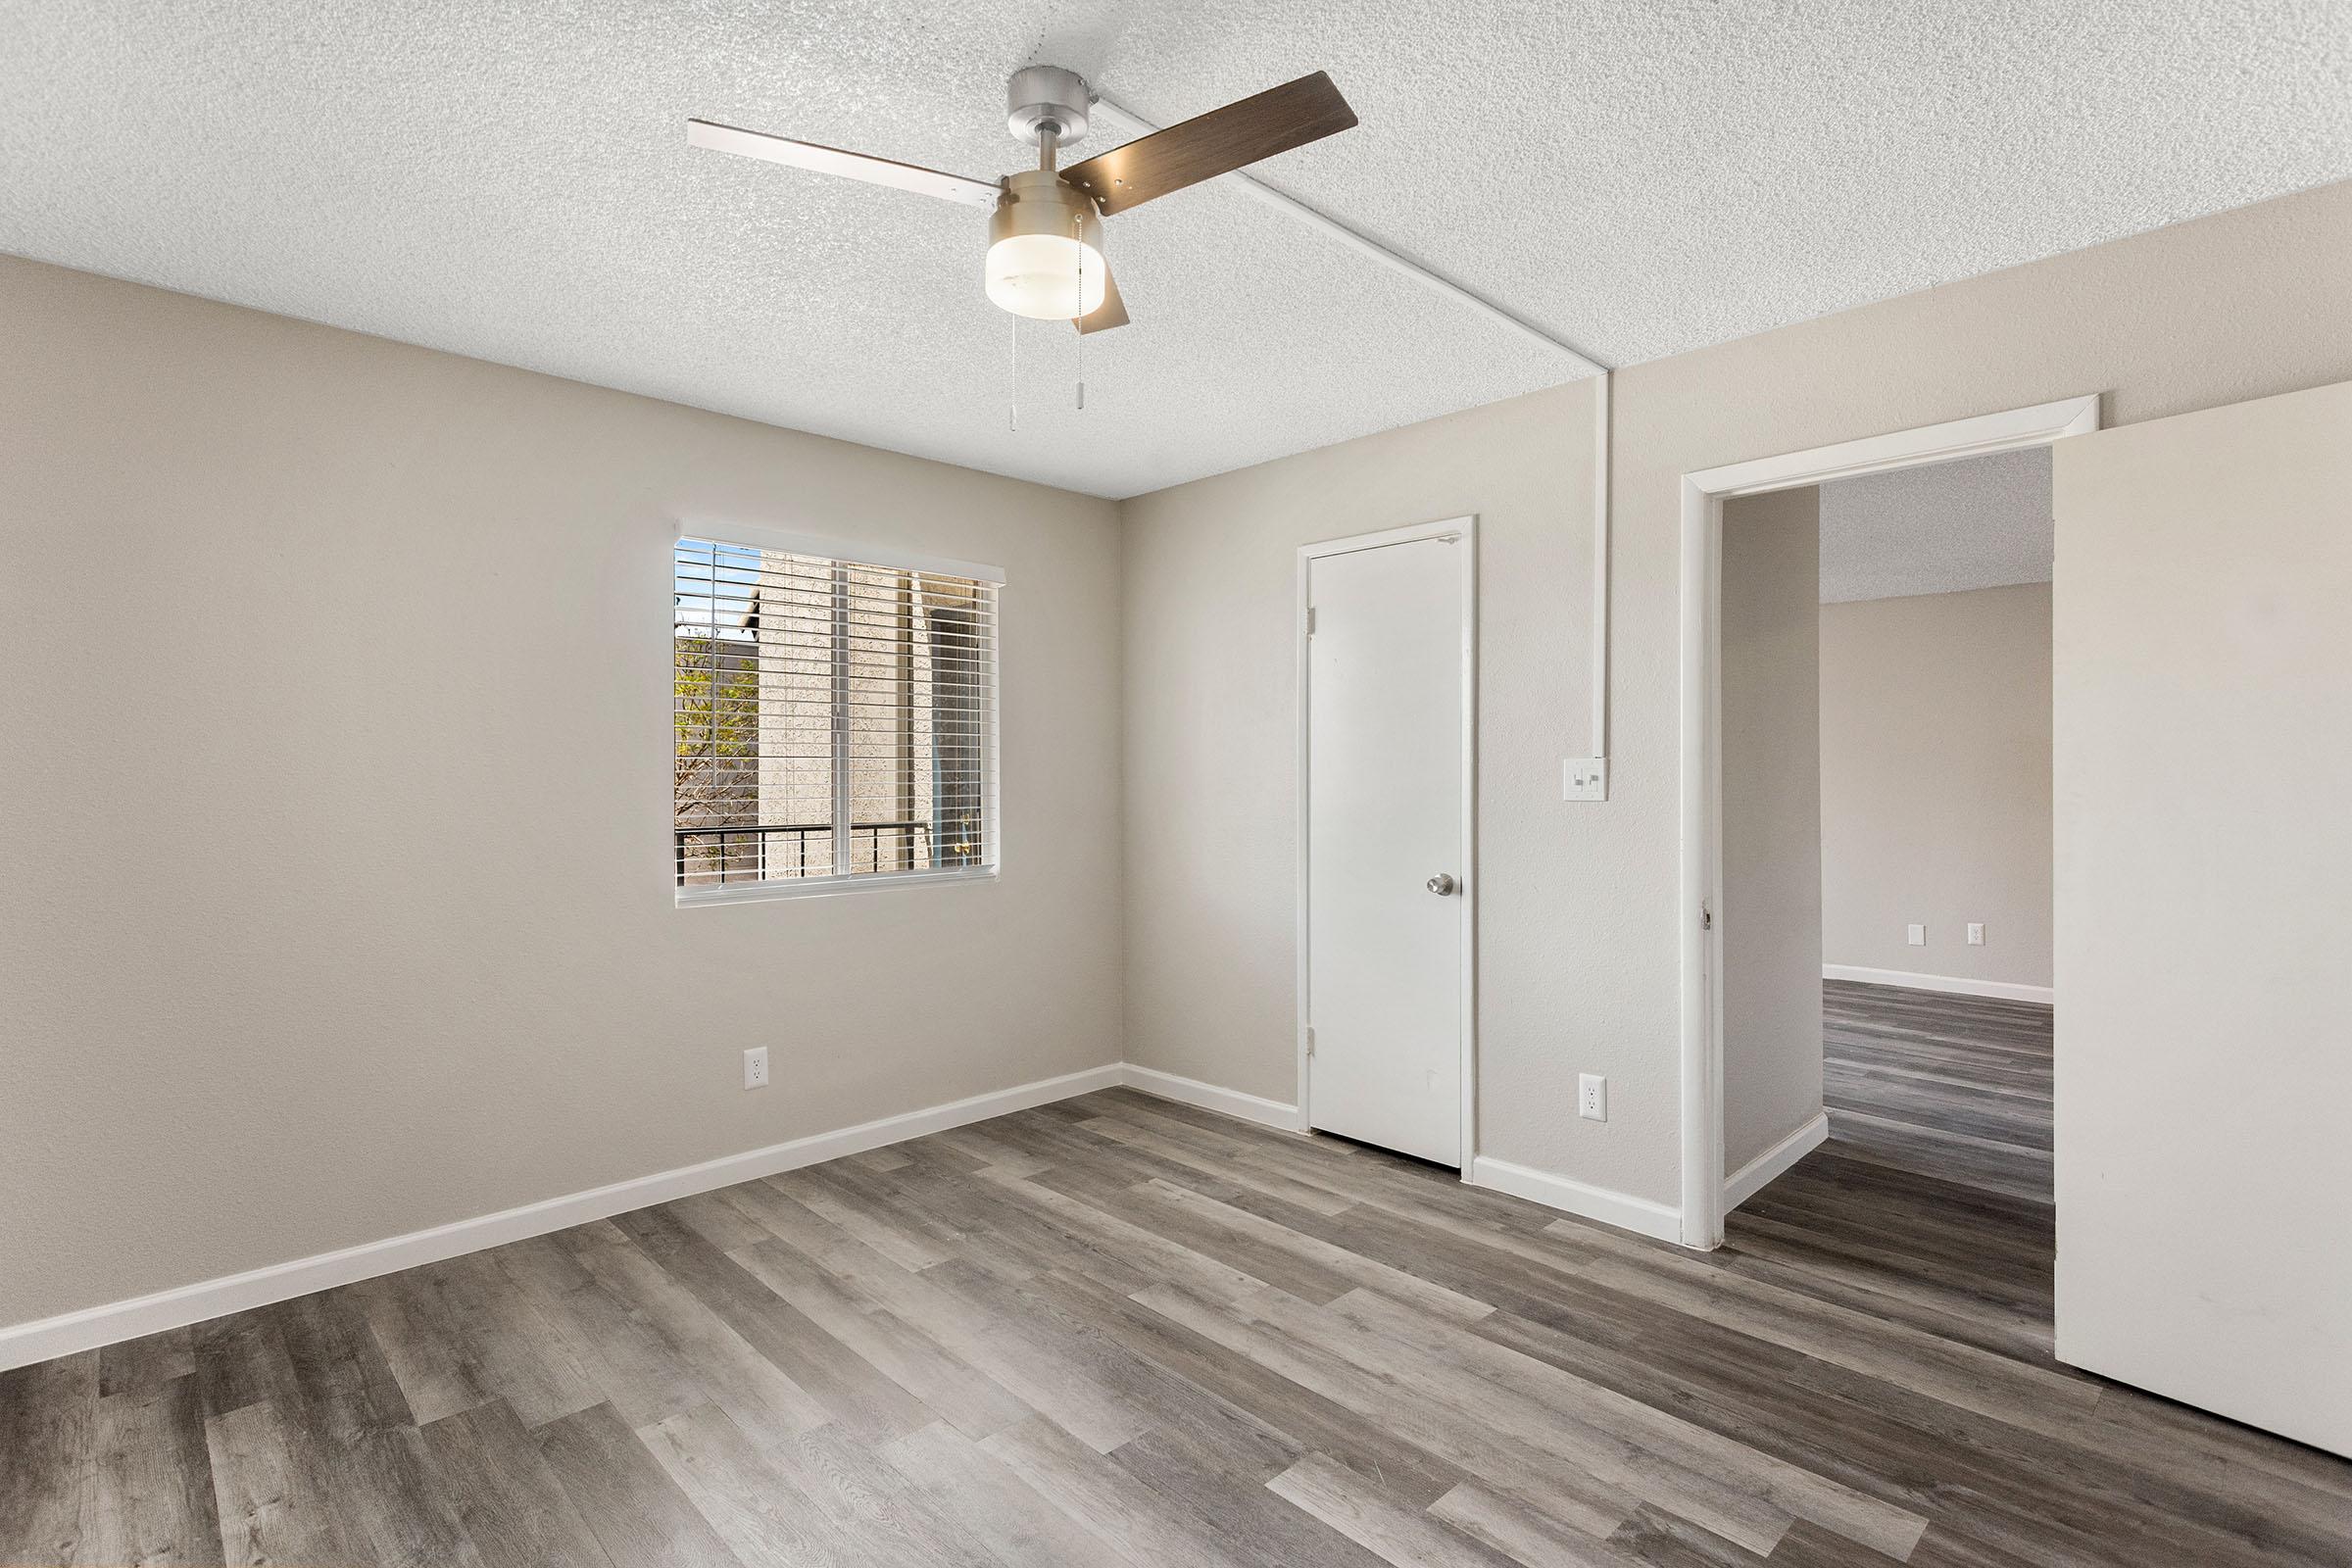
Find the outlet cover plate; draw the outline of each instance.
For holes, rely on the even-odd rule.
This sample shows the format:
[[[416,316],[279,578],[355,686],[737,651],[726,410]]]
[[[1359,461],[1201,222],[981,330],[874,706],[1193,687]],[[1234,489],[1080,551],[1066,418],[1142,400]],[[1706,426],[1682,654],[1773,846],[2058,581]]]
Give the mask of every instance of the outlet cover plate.
[[[1580,1075],[1580,1091],[1579,1113],[1582,1117],[1598,1121],[1607,1121],[1607,1093],[1605,1076],[1588,1073]]]
[[[1608,762],[1606,758],[1578,758],[1563,760],[1562,799],[1573,802],[1600,802],[1607,800],[1608,780]]]
[[[748,1090],[765,1088],[769,1081],[768,1049],[764,1047],[747,1049],[743,1053],[743,1066],[744,1088]]]

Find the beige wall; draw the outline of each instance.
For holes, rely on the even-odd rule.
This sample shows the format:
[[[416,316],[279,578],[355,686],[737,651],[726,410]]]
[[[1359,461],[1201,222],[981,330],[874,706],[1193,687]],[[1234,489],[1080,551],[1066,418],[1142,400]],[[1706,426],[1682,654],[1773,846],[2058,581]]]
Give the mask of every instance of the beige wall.
[[[1589,550],[1561,522],[1590,497],[1592,390],[1583,384],[1536,394],[1140,498],[1126,503],[1128,1060],[1288,1103],[1295,1102],[1297,804],[1296,552],[1299,544],[1466,514],[1477,514],[1481,604],[1479,943],[1482,974],[1507,980],[1480,995],[1480,1025],[1494,1055],[1598,1050],[1574,1000],[1592,980],[1551,881],[1590,822],[1559,809],[1557,783],[1563,741],[1587,723],[1589,628],[1563,602],[1590,603]],[[1554,783],[1548,802],[1522,786],[1547,768]]]
[[[1822,837],[1820,489],[1808,486],[1727,502],[1723,509],[1720,567],[1721,923],[1725,1171],[1731,1175],[1815,1118],[1822,1108]]]
[[[1824,961],[1831,964],[2043,988],[2051,985],[2051,609],[2049,584],[1822,605],[1820,686]],[[1925,924],[1927,946],[1908,946],[1905,926]],[[1970,921],[1986,926],[1984,946],[1965,944]]]
[[[1612,799],[1563,805],[1558,763],[1588,748],[1592,391],[1573,385],[1136,499],[1125,508],[22,263],[0,262],[0,833],[1,1102],[0,1323],[313,1252],[1095,1063],[1119,1055],[1123,954],[1129,1060],[1290,1100],[1295,921],[1294,547],[1303,541],[1469,512],[1482,516],[1480,1145],[1487,1153],[1666,1204],[1679,1200],[1678,599],[1680,476],[1688,470],[2095,390],[2118,425],[2352,376],[2351,185],[2338,185],[1630,369],[1614,384]],[[679,912],[669,905],[662,621],[669,517],[683,512],[887,541],[1005,565],[1004,877],[990,884]],[[736,1045],[771,1041],[778,1088],[740,1092]],[[1577,1073],[1610,1076],[1610,1121],[1575,1117]]]
[[[1481,774],[1481,1145],[1485,1152],[1656,1201],[1679,1202],[1678,581],[1681,474],[1700,468],[2084,393],[2105,392],[2108,422],[2119,425],[2352,376],[2352,185],[2335,185],[1621,371],[1613,393],[1612,798],[1602,806],[1561,803],[1558,764],[1588,742],[1589,393],[1569,387],[1138,498],[1126,504],[1129,1059],[1280,1099],[1292,1098],[1295,834],[1292,549],[1300,540],[1472,511],[1482,516]],[[1611,1077],[1610,1121],[1581,1121],[1573,1112],[1580,1070]]]
[[[0,264],[0,1325],[370,1240],[1119,1059],[1118,537],[1112,504],[18,261]],[[1004,870],[1000,881],[720,907],[673,908],[668,828],[670,519],[760,522],[1004,565]],[[771,1045],[773,1088],[742,1091],[739,1048]]]
[[[2062,1358],[2340,1453],[2352,1454],[2352,1097],[2341,908],[2352,861],[2342,807],[2352,748],[2352,383],[2068,442],[2056,455],[2056,957],[2063,998],[2056,1058],[2057,1347]]]

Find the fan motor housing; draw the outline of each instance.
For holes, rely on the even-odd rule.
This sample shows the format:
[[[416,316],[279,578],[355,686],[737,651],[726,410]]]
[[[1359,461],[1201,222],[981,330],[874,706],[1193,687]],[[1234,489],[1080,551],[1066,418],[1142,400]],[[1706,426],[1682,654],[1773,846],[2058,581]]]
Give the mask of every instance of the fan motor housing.
[[[1084,78],[1075,72],[1050,65],[1034,65],[1015,72],[1007,82],[1008,129],[1013,138],[1035,146],[1042,126],[1056,125],[1056,141],[1063,146],[1078,141],[1089,130],[1092,94]]]
[[[991,219],[991,243],[1017,235],[1054,235],[1072,237],[1102,253],[1102,221],[1094,200],[1051,171],[1021,171],[1005,176],[1004,192]]]

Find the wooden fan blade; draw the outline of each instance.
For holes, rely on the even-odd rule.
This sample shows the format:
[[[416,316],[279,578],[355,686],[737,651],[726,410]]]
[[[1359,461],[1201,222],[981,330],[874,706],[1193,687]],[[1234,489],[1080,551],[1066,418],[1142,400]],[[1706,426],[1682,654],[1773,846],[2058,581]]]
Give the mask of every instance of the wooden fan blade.
[[[1115,274],[1106,265],[1104,270],[1104,295],[1102,301],[1093,313],[1075,319],[1076,331],[1084,335],[1128,324],[1130,319],[1115,280]]]
[[[1106,216],[1356,125],[1357,118],[1326,73],[1318,72],[1122,145],[1062,171],[1063,177],[1091,194]]]
[[[744,156],[879,184],[993,211],[1000,194],[999,184],[793,139],[738,128],[697,119],[689,119],[689,142],[693,146]]]

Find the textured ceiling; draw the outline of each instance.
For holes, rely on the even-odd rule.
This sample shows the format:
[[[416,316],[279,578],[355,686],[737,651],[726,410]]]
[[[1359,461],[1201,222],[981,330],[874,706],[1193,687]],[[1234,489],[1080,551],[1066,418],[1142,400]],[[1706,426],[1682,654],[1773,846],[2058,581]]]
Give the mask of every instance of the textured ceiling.
[[[1138,324],[1086,345],[1087,409],[1073,408],[1078,346],[1065,327],[1020,328],[1020,427],[1007,429],[1013,324],[980,293],[983,214],[686,147],[691,114],[988,176],[1024,161],[1003,128],[1003,77],[1032,58],[1071,65],[1131,111],[1164,123],[1317,68],[1329,69],[1361,114],[1361,128],[1259,166],[1267,178],[1612,364],[1630,364],[2352,174],[2352,6],[2337,0],[1892,0],[1797,6],[1665,0],[1462,6],[1455,0],[1316,5],[1214,0],[1132,4],[916,4],[894,0],[7,0],[0,4],[0,250],[1091,492],[1126,495],[1571,379],[1579,364],[1393,274],[1220,181],[1113,220],[1109,251]]]
[[[1835,602],[1922,595],[2051,580],[2053,560],[2052,472],[2049,447],[2033,448],[1837,481],[1821,486],[1821,600]]]

